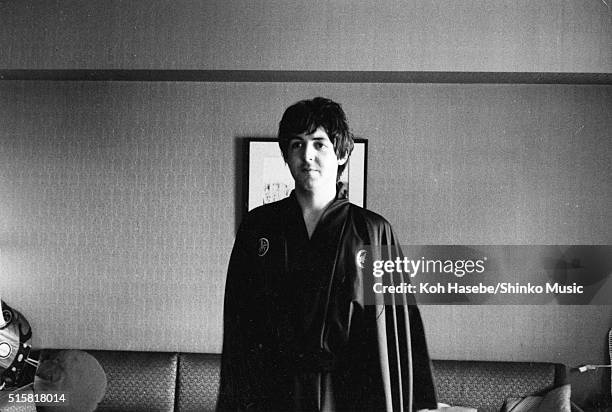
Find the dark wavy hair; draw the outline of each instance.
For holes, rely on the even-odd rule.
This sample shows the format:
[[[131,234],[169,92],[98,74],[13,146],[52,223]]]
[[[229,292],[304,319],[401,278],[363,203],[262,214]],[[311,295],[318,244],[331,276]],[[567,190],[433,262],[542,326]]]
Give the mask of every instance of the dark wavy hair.
[[[329,99],[321,97],[316,97],[311,100],[303,100],[296,103],[286,109],[279,123],[278,139],[280,148],[284,158],[287,159],[289,142],[295,136],[301,134],[313,134],[320,126],[324,129],[333,145],[337,158],[349,157],[354,147],[354,141],[352,133],[350,132],[345,113],[342,108],[341,105]],[[338,178],[342,173],[348,162],[338,166]]]

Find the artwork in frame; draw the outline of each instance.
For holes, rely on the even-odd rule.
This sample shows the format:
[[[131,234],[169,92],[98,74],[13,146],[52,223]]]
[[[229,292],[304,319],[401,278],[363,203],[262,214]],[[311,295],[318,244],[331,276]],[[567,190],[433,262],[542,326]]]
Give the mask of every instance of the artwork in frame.
[[[294,188],[294,182],[289,170],[283,159],[277,139],[273,138],[250,138],[246,140],[247,152],[247,158],[246,194],[245,208],[248,212],[256,207],[282,199],[288,196]],[[355,145],[347,166],[340,178],[342,194],[348,197],[349,201],[361,207],[365,207],[366,201],[367,146],[367,139],[355,139]]]

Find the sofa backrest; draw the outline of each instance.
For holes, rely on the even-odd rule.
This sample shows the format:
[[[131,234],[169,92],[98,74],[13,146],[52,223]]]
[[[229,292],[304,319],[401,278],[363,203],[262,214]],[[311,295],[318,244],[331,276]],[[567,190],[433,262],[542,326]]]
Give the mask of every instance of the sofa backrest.
[[[564,365],[549,363],[508,362],[466,361],[439,360],[433,360],[433,373],[438,397],[438,401],[455,406],[473,407],[481,411],[499,411],[507,398],[541,394],[553,388],[566,383],[566,369]]]
[[[183,353],[179,355],[179,366],[177,383],[178,387],[176,394],[177,398],[176,406],[178,411],[182,412],[201,411],[214,411],[218,393],[220,365],[220,355],[216,354],[205,354]]]
[[[107,351],[87,351],[97,358],[107,375],[108,382],[106,394],[97,411],[151,411],[156,412],[177,411],[181,412],[214,411],[218,391],[220,362],[220,354]],[[438,397],[438,401],[457,406],[467,406],[476,408],[480,411],[499,410],[506,398],[538,394],[565,383],[565,367],[559,364],[543,363],[469,361],[433,360],[433,368]],[[44,351],[41,360],[54,351]]]
[[[166,412],[175,411],[176,387],[179,358],[178,353],[152,352],[103,351],[87,351],[97,359],[107,375],[107,393],[98,407],[97,411]]]

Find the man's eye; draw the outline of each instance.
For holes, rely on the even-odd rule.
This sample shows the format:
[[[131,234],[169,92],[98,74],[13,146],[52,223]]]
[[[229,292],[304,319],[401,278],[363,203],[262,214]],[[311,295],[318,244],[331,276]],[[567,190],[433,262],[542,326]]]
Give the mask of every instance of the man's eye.
[[[292,142],[291,144],[291,148],[293,149],[297,149],[302,147],[303,146],[303,142]]]

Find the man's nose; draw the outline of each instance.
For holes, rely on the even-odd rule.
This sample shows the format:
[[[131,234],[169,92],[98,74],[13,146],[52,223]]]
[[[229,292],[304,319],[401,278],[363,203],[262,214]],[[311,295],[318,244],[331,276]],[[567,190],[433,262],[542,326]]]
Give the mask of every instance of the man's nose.
[[[314,158],[314,146],[311,144],[305,144],[303,150],[302,154],[305,161],[312,161]]]

